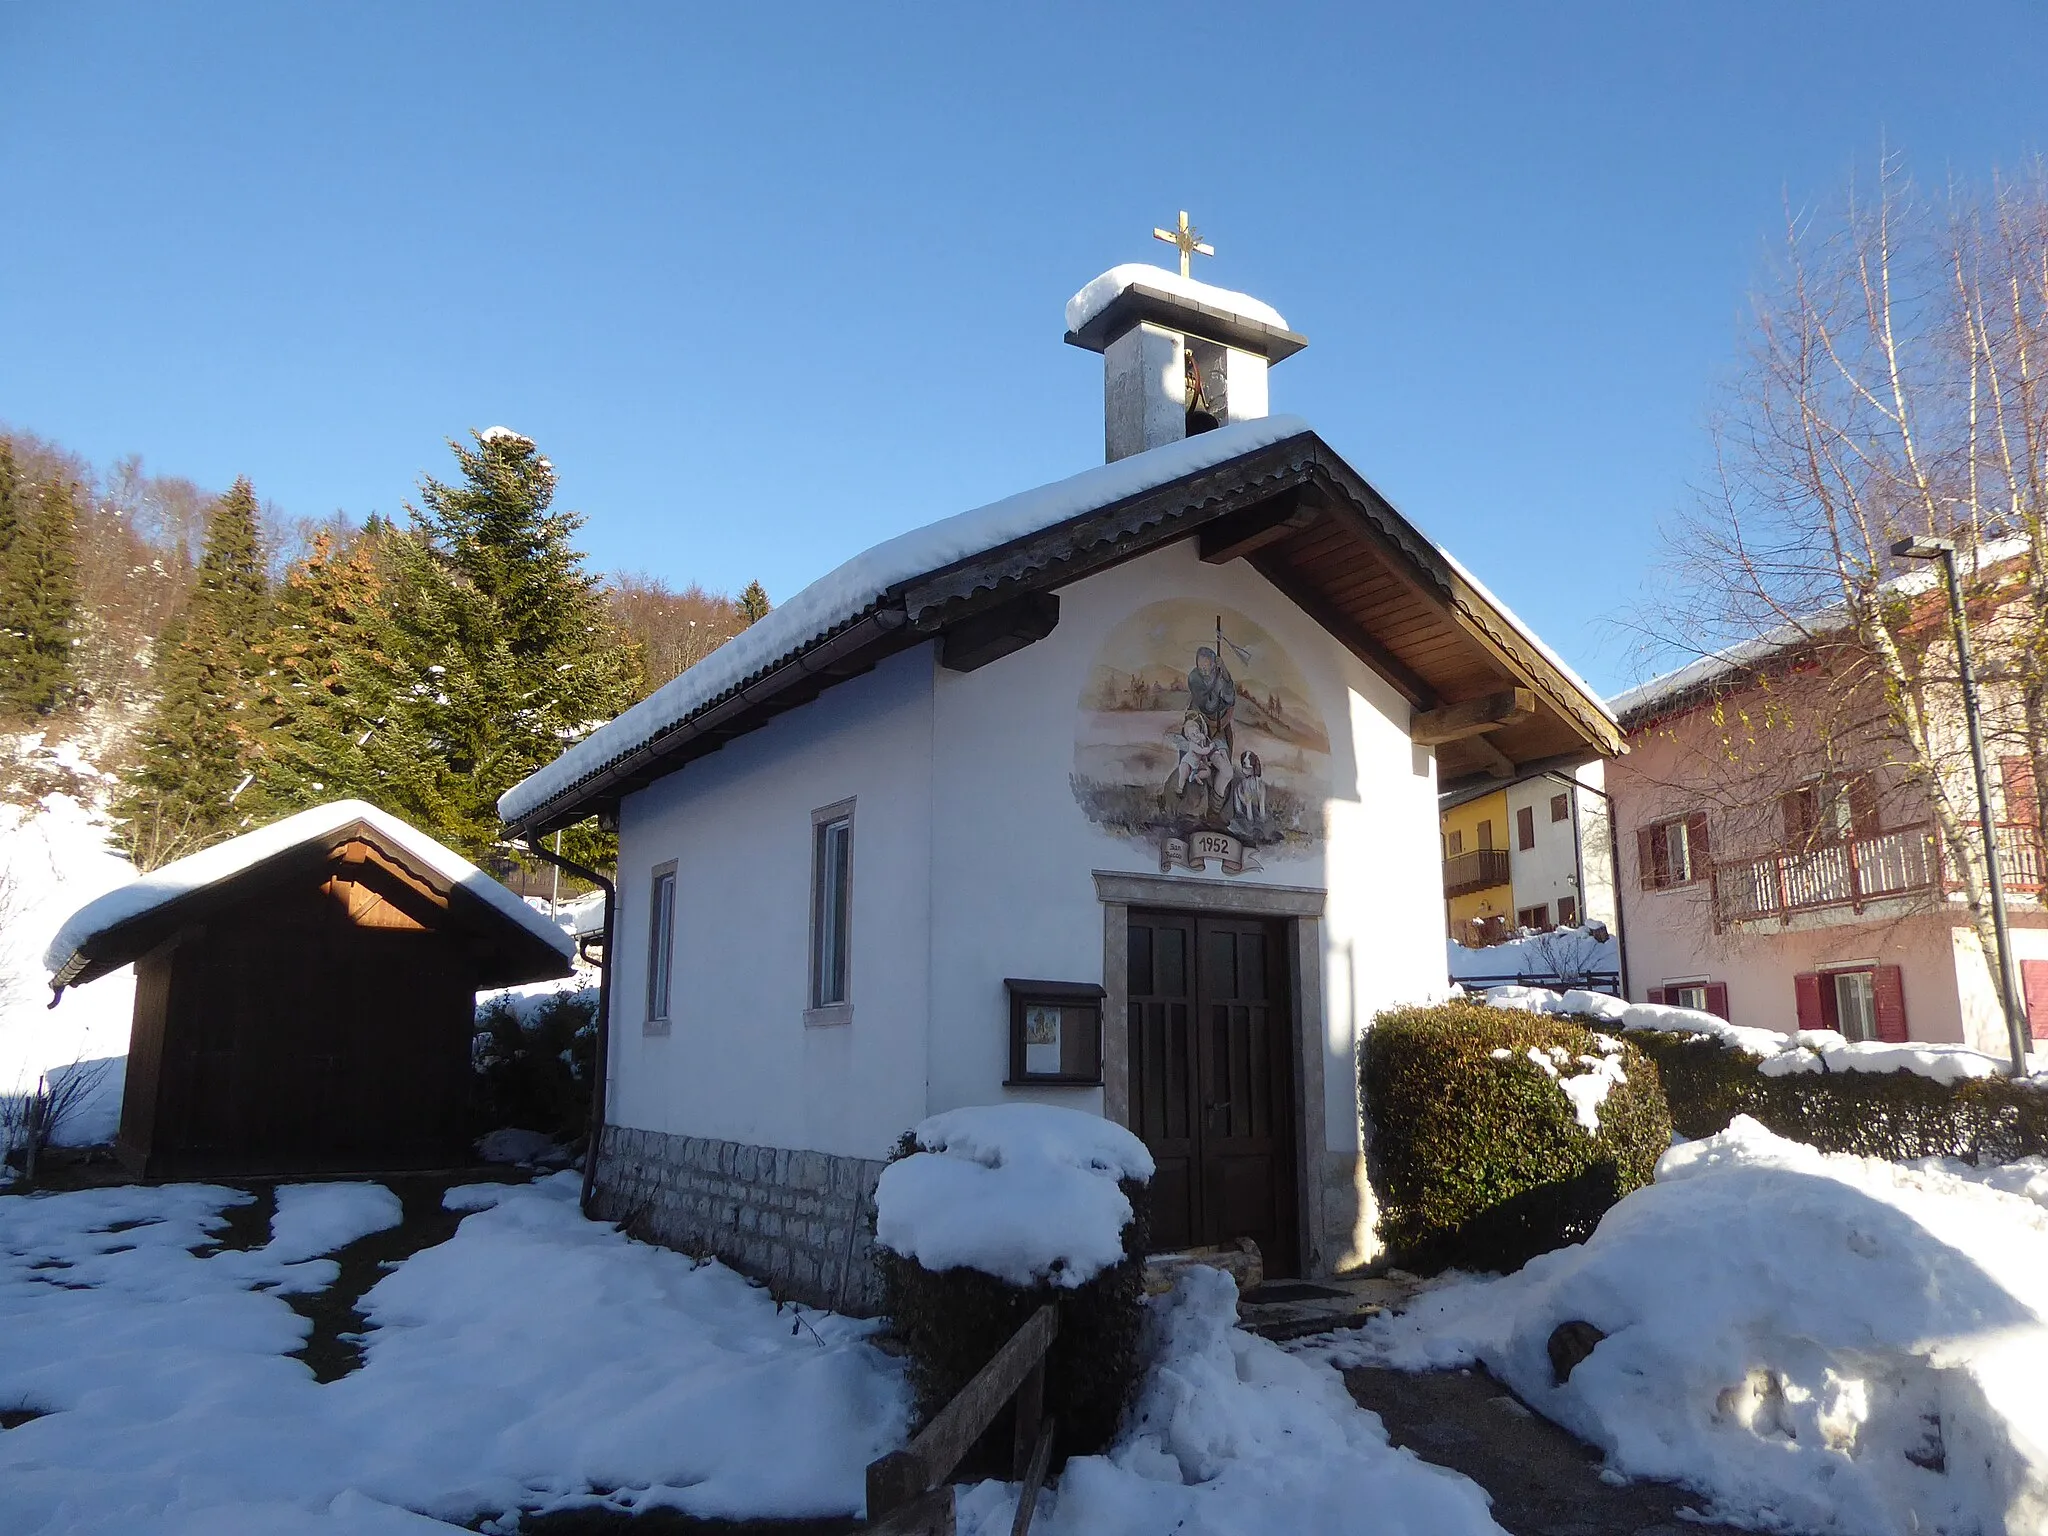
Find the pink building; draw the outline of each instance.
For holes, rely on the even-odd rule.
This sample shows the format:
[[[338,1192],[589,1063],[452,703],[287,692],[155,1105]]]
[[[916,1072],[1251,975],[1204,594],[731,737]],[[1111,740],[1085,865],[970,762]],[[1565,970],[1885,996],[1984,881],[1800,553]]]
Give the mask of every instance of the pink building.
[[[1850,1038],[1962,1043],[2000,1057],[2009,1049],[1997,988],[1924,793],[1907,782],[1880,721],[1845,726],[1841,666],[1807,645],[1757,643],[1735,660],[1711,657],[1613,699],[1630,754],[1606,766],[1616,823],[1630,996],[1707,1009],[1741,1024],[1775,1029],[1836,1028]],[[2000,753],[1994,719],[1992,757],[2015,960],[2037,1037],[2048,1036],[2048,910],[2043,907],[2043,864],[2030,758]]]

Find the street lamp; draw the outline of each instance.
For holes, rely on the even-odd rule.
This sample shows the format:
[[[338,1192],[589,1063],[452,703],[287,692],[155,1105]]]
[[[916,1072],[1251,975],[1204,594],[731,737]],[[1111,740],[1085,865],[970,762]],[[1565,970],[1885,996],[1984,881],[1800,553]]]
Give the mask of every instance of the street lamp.
[[[1891,544],[1891,553],[1897,558],[1939,561],[1945,582],[1957,651],[1966,722],[1987,866],[2001,1000],[2007,1026],[2014,1077],[2027,1076],[2027,1034],[2013,976],[2006,904],[1982,736],[1980,709],[1969,647],[1967,623],[1957,570],[1955,542],[1948,539],[1906,537]]]

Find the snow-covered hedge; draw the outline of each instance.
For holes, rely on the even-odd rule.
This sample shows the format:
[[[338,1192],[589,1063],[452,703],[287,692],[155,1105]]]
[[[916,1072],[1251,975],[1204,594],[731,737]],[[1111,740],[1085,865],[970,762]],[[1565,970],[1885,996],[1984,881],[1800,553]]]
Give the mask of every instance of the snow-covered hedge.
[[[1621,1028],[1628,1040],[1656,1060],[1673,1126],[1689,1139],[1716,1135],[1745,1114],[1773,1131],[1827,1151],[1905,1161],[1936,1156],[1999,1164],[2048,1152],[2048,1078],[2011,1079],[1999,1059],[1952,1044],[1849,1042],[1835,1031],[1801,1031],[1791,1034],[1731,1024],[1711,1014],[1663,1005],[1637,1004],[1583,991],[1557,993],[1530,987],[1498,987],[1485,994],[1488,1005],[1507,1011],[1577,1018]]]
[[[1655,1067],[1621,1037],[1576,1023],[1466,1002],[1383,1012],[1367,1037],[1362,1064],[1364,1098],[1374,1131],[1375,1172],[1382,1196],[1381,1236],[1409,1268],[1512,1269],[1538,1253],[1585,1238],[1616,1199],[1646,1182],[1670,1139],[1670,1124]]]
[[[1059,1416],[1061,1455],[1091,1454],[1109,1443],[1140,1375],[1138,1345],[1143,1317],[1143,1261],[1149,1247],[1150,1154],[1132,1133],[1098,1116],[1046,1105],[1013,1103],[954,1110],[929,1118],[907,1135],[877,1185],[876,1260],[882,1280],[883,1308],[905,1343],[919,1411],[926,1418],[949,1402],[1023,1322],[1049,1300],[1060,1308],[1060,1329],[1047,1361],[1047,1410]],[[991,1430],[997,1440],[1007,1433],[1007,1413]]]

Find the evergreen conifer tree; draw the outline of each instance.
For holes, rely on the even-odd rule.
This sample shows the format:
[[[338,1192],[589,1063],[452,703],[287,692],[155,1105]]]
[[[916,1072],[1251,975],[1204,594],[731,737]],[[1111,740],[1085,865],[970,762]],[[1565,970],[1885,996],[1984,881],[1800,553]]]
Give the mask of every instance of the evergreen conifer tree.
[[[60,479],[35,484],[21,476],[8,443],[0,438],[0,713],[16,716],[49,714],[67,694],[74,674],[73,648],[78,624],[76,539],[78,514],[74,487]]]
[[[261,650],[265,666],[254,764],[256,797],[263,811],[282,814],[343,798],[362,798],[404,814],[406,782],[421,776],[414,754],[393,757],[389,713],[397,673],[378,553],[388,529],[374,524],[344,550],[326,529],[317,535],[311,552],[290,571],[276,602],[274,629]]]
[[[142,736],[140,756],[114,809],[132,860],[147,869],[236,831],[247,814],[234,803],[249,774],[264,672],[262,647],[270,630],[270,602],[254,494],[244,477],[214,504],[187,608],[158,641],[155,667],[159,696]]]
[[[746,624],[751,625],[767,614],[772,607],[765,589],[758,580],[752,580],[740,594],[739,603],[742,616]]]
[[[487,860],[502,829],[494,806],[499,795],[630,703],[636,682],[633,653],[613,632],[596,577],[586,572],[573,539],[582,517],[552,510],[556,473],[531,440],[495,427],[468,446],[451,441],[461,474],[454,484],[425,478],[409,532],[391,538],[389,563],[393,693],[384,736],[420,756],[413,781],[389,789],[396,810],[478,860]]]

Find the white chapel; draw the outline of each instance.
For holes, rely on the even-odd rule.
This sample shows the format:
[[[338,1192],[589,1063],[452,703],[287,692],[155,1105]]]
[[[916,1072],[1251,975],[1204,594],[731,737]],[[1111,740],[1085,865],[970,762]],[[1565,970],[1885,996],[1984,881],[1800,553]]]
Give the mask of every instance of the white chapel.
[[[1127,1124],[1155,1154],[1154,1248],[1256,1241],[1269,1275],[1329,1276],[1375,1255],[1354,1047],[1376,1012],[1444,986],[1438,792],[1539,765],[1567,767],[1622,750],[1615,723],[1587,684],[1299,418],[1269,414],[1269,372],[1307,344],[1269,305],[1169,270],[1134,264],[1102,274],[1067,303],[1065,341],[1103,356],[1106,463],[899,535],[827,575],[503,796],[499,811],[515,835],[535,836],[595,814],[618,829],[619,853],[597,1167],[597,1208],[649,1236],[724,1258],[816,1304],[870,1310],[869,1207],[879,1170],[905,1131],[933,1112],[1013,1099],[1059,1103]]]

